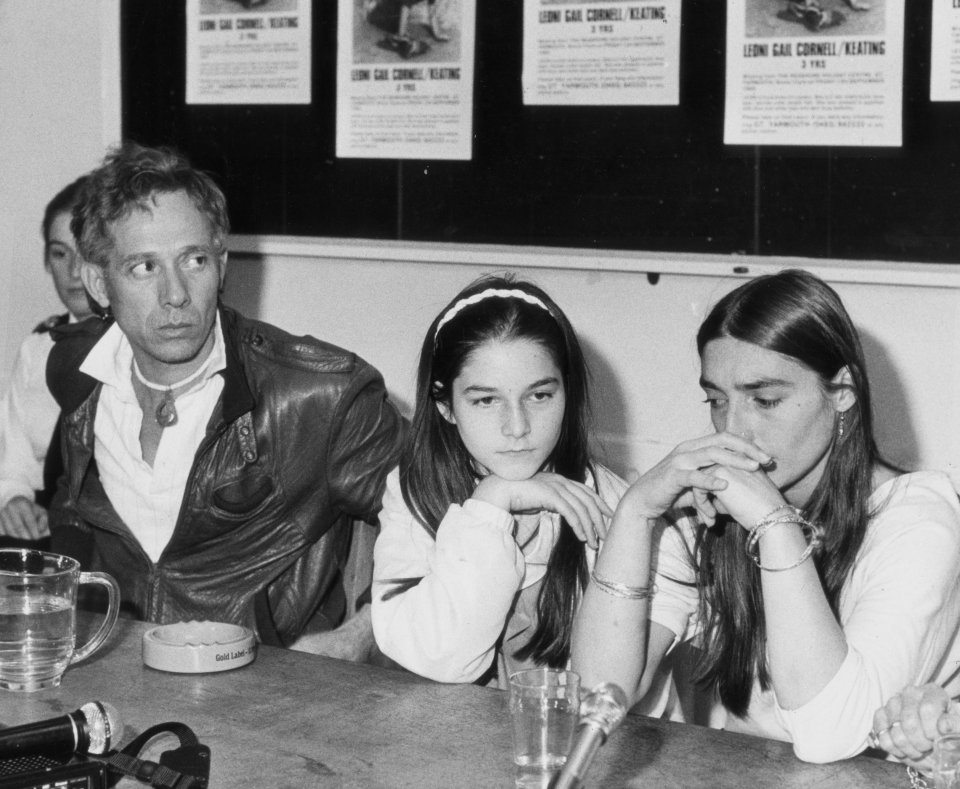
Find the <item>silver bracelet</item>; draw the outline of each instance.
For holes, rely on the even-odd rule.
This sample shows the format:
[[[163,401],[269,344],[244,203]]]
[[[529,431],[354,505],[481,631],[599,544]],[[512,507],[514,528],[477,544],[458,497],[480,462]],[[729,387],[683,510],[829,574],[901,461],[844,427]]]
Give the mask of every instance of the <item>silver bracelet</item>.
[[[602,579],[593,571],[590,576],[595,585],[602,591],[612,596],[624,599],[643,600],[651,597],[656,593],[657,589],[655,584],[644,586],[632,586]]]
[[[749,534],[745,547],[747,554],[752,557],[754,551],[763,535],[774,526],[781,524],[787,524],[791,523],[801,525],[803,520],[799,514],[790,514],[775,518],[769,518],[759,522]]]
[[[790,515],[774,519],[758,525],[751,534],[746,547],[747,554],[761,570],[772,572],[780,572],[792,569],[802,564],[814,554],[821,547],[823,539],[823,528],[798,515]],[[806,535],[808,540],[807,546],[798,559],[794,563],[781,567],[772,567],[766,566],[761,563],[759,548],[759,540],[766,531],[774,525],[780,523],[795,523],[800,526]],[[755,546],[757,551],[752,551]]]
[[[767,521],[771,520],[776,514],[782,510],[788,510],[796,515],[803,515],[800,509],[787,503],[783,503],[776,507],[757,521],[751,531],[755,531],[759,527],[763,525]]]

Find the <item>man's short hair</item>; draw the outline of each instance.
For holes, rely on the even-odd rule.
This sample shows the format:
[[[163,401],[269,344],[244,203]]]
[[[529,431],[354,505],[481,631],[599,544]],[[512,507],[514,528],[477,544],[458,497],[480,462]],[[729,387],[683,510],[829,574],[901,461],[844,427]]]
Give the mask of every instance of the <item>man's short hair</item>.
[[[81,190],[87,179],[87,175],[83,175],[64,187],[50,200],[45,209],[41,227],[42,236],[45,245],[49,243],[52,224],[57,216],[72,209],[78,201]]]
[[[185,192],[199,212],[207,218],[212,228],[215,242],[222,248],[229,232],[229,221],[225,196],[210,176],[194,168],[185,156],[170,148],[150,148],[128,141],[110,151],[100,166],[88,175],[72,214],[71,228],[77,240],[79,251],[85,260],[106,268],[114,242],[110,229],[112,223],[124,218],[135,210],[149,211],[158,194]]]

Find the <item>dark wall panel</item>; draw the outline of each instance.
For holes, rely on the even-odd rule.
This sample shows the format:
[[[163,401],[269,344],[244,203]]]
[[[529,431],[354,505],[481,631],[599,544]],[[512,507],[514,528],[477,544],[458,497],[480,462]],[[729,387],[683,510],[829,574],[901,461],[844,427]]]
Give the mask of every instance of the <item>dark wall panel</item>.
[[[478,2],[474,157],[470,162],[336,159],[335,146],[336,2],[314,2],[313,101],[311,106],[185,106],[185,16],[183,3],[170,0],[123,0],[121,10],[124,136],[149,144],[173,144],[218,178],[228,195],[235,232],[628,249],[953,262],[960,256],[960,200],[958,194],[960,111],[958,105],[929,103],[930,0],[908,2],[904,87],[904,147],[899,149],[767,148],[722,145],[726,4],[720,0],[684,0],[681,39],[681,104],[677,107],[524,107],[521,100],[522,2]]]

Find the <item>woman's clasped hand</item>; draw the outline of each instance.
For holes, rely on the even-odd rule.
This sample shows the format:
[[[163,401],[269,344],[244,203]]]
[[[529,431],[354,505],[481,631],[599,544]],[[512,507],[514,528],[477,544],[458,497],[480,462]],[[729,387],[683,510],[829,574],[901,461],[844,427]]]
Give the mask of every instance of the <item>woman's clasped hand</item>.
[[[635,517],[657,518],[669,509],[686,504],[695,508],[704,524],[713,526],[720,506],[720,511],[732,515],[746,511],[759,513],[752,520],[749,513],[739,522],[752,524],[775,506],[786,504],[783,497],[763,471],[774,461],[767,453],[743,437],[721,432],[682,443],[633,484],[627,495],[633,503]]]

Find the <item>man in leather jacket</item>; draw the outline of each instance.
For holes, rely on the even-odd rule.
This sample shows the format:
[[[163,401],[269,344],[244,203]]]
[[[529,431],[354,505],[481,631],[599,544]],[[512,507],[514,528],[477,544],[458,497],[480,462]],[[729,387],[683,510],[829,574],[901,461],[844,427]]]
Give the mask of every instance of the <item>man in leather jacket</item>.
[[[123,606],[135,617],[161,623],[195,619],[231,622],[254,628],[261,641],[357,658],[370,643],[368,618],[356,617],[343,629],[304,642],[301,635],[331,625],[330,603],[349,544],[354,519],[375,520],[386,474],[397,462],[403,425],[376,370],[353,354],[310,337],[293,337],[272,326],[247,319],[218,303],[227,256],[224,244],[228,228],[225,198],[213,181],[178,154],[128,143],[114,150],[90,176],[70,225],[86,260],[80,273],[87,291],[112,317],[61,329],[48,365],[48,382],[63,411],[61,424],[65,471],[49,514],[53,549],[79,557],[86,569],[110,572],[120,584]]]

